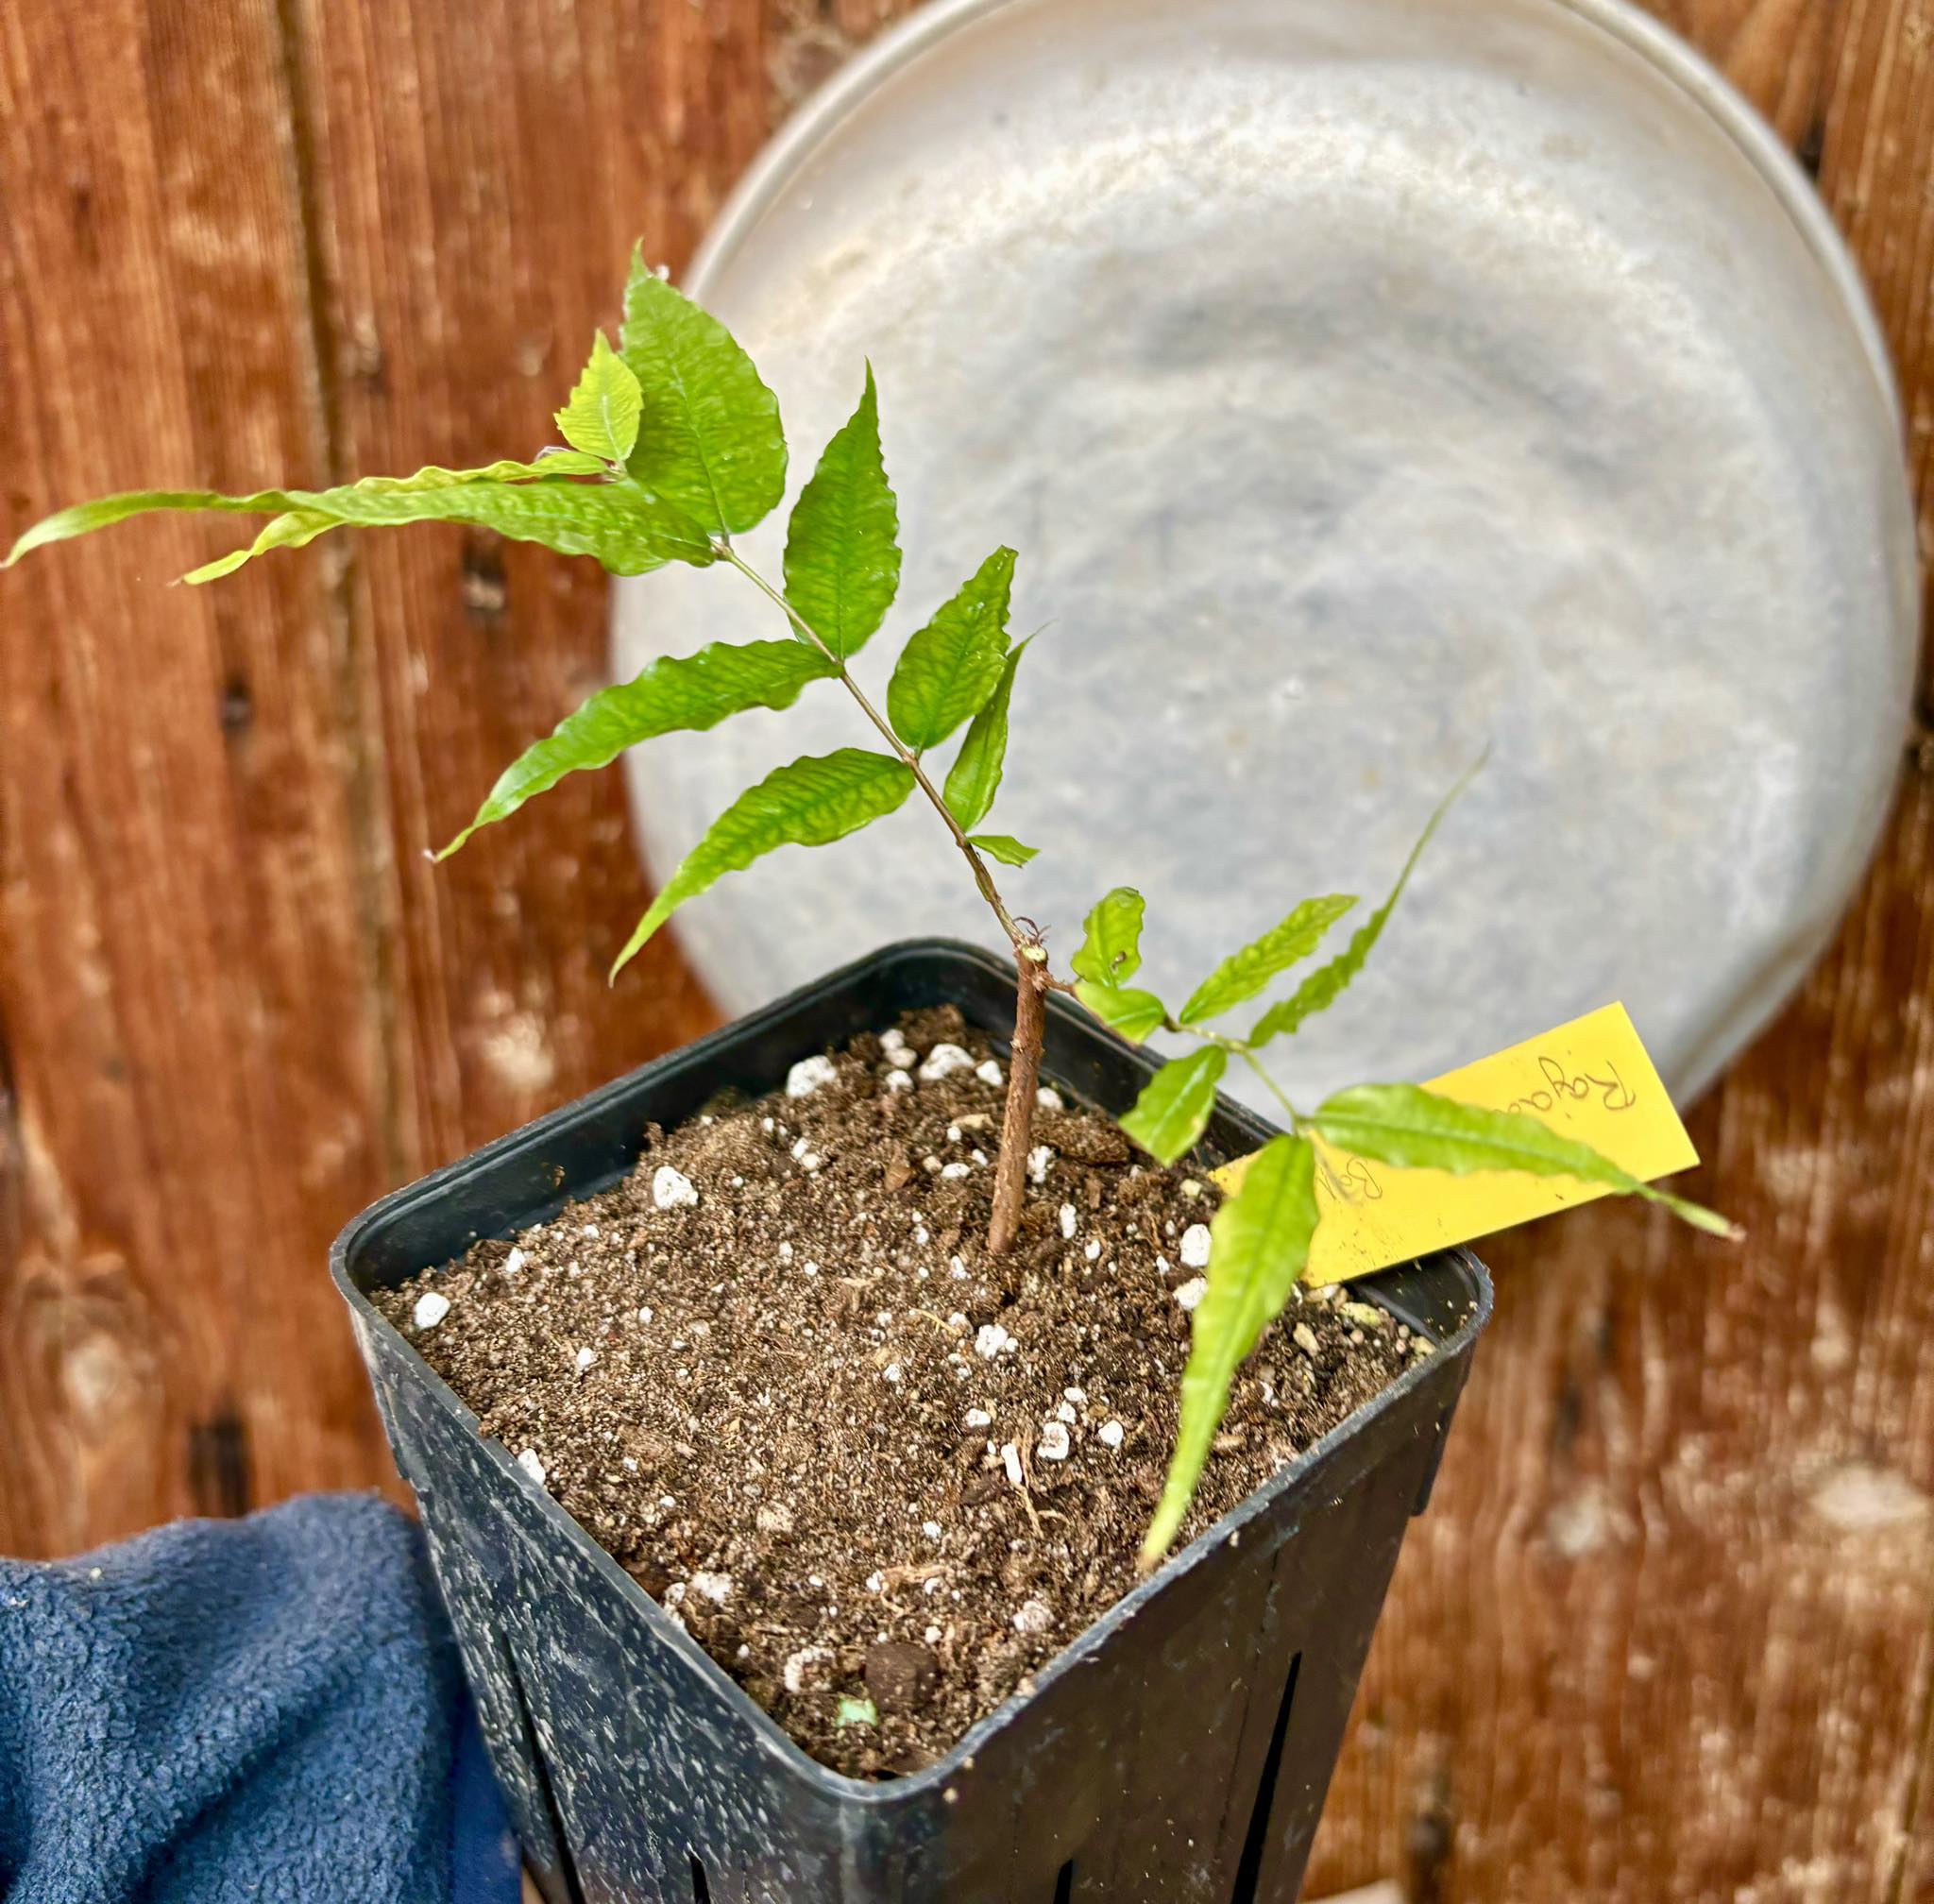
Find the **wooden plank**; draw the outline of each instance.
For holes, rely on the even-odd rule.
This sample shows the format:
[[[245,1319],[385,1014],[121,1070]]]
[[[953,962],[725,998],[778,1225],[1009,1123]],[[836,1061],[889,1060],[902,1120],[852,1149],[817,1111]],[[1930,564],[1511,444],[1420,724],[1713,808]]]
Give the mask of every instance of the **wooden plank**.
[[[338,721],[343,661],[320,567],[252,576],[217,596],[160,586],[226,543],[198,525],[139,524],[93,550],[51,552],[7,577],[0,671],[0,1516],[9,1552],[65,1552],[186,1511],[227,1511],[297,1487],[368,1481],[382,1456],[359,1368],[320,1266],[331,1228],[381,1183],[386,1127],[356,853],[355,758]],[[103,489],[173,480],[247,487],[280,471],[314,477],[322,462],[274,25],[268,9],[110,0],[87,9],[9,8],[0,18],[0,450],[8,536],[51,506]]]
[[[531,8],[497,0],[492,5],[299,8],[298,105],[315,200],[326,336],[345,468],[359,473],[532,452],[556,436],[552,420],[600,323],[611,326],[630,246],[679,259],[765,132],[756,14],[743,7]],[[440,527],[363,538],[351,558],[351,613],[373,665],[391,830],[380,876],[399,926],[395,1007],[409,1158],[426,1164],[451,1157],[705,1028],[713,1013],[668,936],[611,989],[604,970],[648,901],[615,774],[578,776],[440,868],[421,857],[458,829],[505,763],[605,678],[607,586],[600,570],[522,546]]]
[[[1708,1162],[1694,1192],[1742,1218],[1752,1236],[1737,1252],[1692,1241],[1633,1211],[1601,1207],[1493,1246],[1501,1308],[1464,1402],[1431,1513],[1414,1528],[1377,1643],[1312,1871],[1313,1892],[1402,1870],[1413,1901],[1584,1896],[1607,1900],[1885,1900],[1934,1896],[1934,1819],[1927,1803],[1934,1687],[1934,1365],[1926,1354],[1934,1312],[1934,755],[1924,731],[1904,759],[1897,811],[1868,887],[1806,992],[1699,1112],[1694,1132]],[[1908,4],[1799,5],[1797,0],[1696,0],[1657,9],[1726,69],[1812,167],[1872,288],[1902,377],[1912,476],[1926,525],[1934,500],[1934,21]]]

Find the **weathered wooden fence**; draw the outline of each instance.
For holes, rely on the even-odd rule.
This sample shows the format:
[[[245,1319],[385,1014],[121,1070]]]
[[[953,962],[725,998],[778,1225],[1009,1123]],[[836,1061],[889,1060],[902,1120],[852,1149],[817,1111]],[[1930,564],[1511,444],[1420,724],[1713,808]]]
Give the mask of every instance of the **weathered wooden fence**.
[[[600,678],[604,589],[587,568],[453,530],[323,542],[203,592],[159,586],[233,539],[198,524],[154,523],[0,579],[0,1548],[56,1556],[187,1512],[230,1513],[299,1488],[381,1482],[389,1467],[323,1256],[336,1225],[373,1195],[704,1028],[712,1008],[666,939],[612,992],[602,966],[645,900],[615,776],[582,777],[437,872],[422,863],[510,753]],[[1898,809],[1870,882],[1807,992],[1695,1116],[1705,1195],[1751,1225],[1743,1250],[1704,1248],[1633,1210],[1602,1208],[1495,1250],[1502,1300],[1438,1493],[1405,1556],[1326,1823],[1316,1889],[1394,1873],[1435,1904],[1934,1897],[1934,747],[1926,732],[1903,757]],[[897,8],[839,0],[18,0],[0,14],[0,536],[80,494],[166,480],[234,487],[483,458],[539,439],[634,239],[677,261],[790,100]],[[1934,446],[1934,7],[1929,0],[1682,0],[1662,9],[1754,97],[1810,166],[1865,267],[1903,373],[1914,478],[1927,494]]]

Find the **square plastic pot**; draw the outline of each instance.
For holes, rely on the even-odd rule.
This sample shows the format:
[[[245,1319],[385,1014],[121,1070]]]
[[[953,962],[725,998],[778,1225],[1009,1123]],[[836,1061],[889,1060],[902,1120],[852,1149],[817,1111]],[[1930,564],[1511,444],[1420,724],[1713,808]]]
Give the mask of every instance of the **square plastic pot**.
[[[1484,1270],[1467,1252],[1447,1253],[1362,1283],[1358,1290],[1441,1345],[1120,1602],[932,1768],[886,1783],[857,1782],[810,1760],[512,1459],[368,1300],[369,1294],[608,1186],[635,1164],[648,1122],[672,1128],[726,1087],[758,1095],[781,1083],[790,1063],[920,1007],[950,1002],[997,1042],[1011,1027],[1013,967],[978,949],[942,940],[891,946],[554,1113],[374,1205],[344,1229],[331,1253],[399,1468],[415,1489],[492,1756],[534,1871],[554,1904],[1043,1904],[1294,1899],[1369,1641],[1409,1517],[1422,1509],[1491,1293]],[[1073,1096],[1115,1113],[1128,1107],[1157,1061],[1117,1041],[1059,997],[1050,1000],[1043,1075]],[[1271,1134],[1264,1122],[1226,1101],[1210,1123],[1205,1150],[1238,1156]]]

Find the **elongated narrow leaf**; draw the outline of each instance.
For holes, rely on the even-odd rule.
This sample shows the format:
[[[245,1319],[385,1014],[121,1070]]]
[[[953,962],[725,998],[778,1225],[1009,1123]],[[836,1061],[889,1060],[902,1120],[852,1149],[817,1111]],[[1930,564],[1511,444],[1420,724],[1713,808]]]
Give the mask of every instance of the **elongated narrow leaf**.
[[[1158,996],[1143,989],[1117,988],[1080,978],[1076,985],[1077,996],[1098,1019],[1131,1043],[1140,1044],[1165,1022],[1165,1009]]]
[[[1016,552],[1004,546],[996,551],[927,625],[909,638],[888,684],[887,709],[893,730],[915,754],[941,743],[979,711],[1000,683],[1008,654],[1007,621]]]
[[[943,787],[943,800],[959,824],[967,830],[976,826],[990,812],[1001,781],[1009,734],[1009,709],[1016,670],[1028,642],[1025,640],[1009,653],[992,693],[973,719]]]
[[[731,534],[750,529],[779,504],[785,490],[787,450],[776,399],[725,327],[651,270],[636,252],[624,298],[619,353],[638,382],[642,404],[636,441],[627,463],[632,475],[644,487],[677,507],[710,534]]]
[[[295,491],[295,506],[330,514],[346,522],[370,526],[431,520],[468,522],[515,539],[537,542],[562,553],[590,555],[614,573],[636,575],[677,559],[703,567],[714,559],[710,543],[687,518],[628,484],[591,485],[567,482],[482,483],[430,486],[371,478],[356,484],[310,496]]]
[[[1038,855],[1039,849],[1026,844],[1010,835],[986,833],[969,835],[969,843],[997,861],[1011,867],[1023,867]]]
[[[632,681],[599,691],[563,720],[551,735],[530,746],[500,777],[469,824],[436,856],[441,860],[457,851],[480,828],[503,819],[573,772],[602,768],[633,745],[675,731],[704,731],[745,708],[788,708],[806,684],[834,672],[822,654],[797,640],[774,640],[739,645],[713,643],[690,656],[657,658]]]
[[[602,472],[603,466],[598,457],[572,450],[555,451],[532,463],[504,460],[476,469],[450,470],[433,465],[404,478],[374,477],[349,486],[370,497],[405,496],[473,485],[544,481],[556,477]],[[342,526],[353,517],[331,509],[314,508],[288,512],[270,520],[252,544],[188,572],[180,580],[194,586],[229,575],[257,556],[275,549],[303,547],[329,529]],[[320,492],[319,501],[326,502],[341,491]],[[429,519],[414,512],[401,519]]]
[[[1130,1112],[1119,1119],[1122,1130],[1164,1164],[1172,1164],[1190,1150],[1199,1139],[1213,1111],[1217,1086],[1226,1069],[1227,1052],[1220,1046],[1212,1045],[1165,1063],[1144,1089]]]
[[[180,580],[190,585],[199,586],[233,572],[257,556],[273,549],[303,547],[330,529],[341,526],[333,517],[311,511],[291,511],[276,517],[263,528],[252,544],[187,572]]]
[[[1436,808],[1414,845],[1396,882],[1383,905],[1352,935],[1345,950],[1305,978],[1289,998],[1277,1002],[1262,1015],[1248,1036],[1251,1046],[1260,1047],[1280,1034],[1293,1034],[1303,1023],[1333,1004],[1362,969],[1399,902],[1423,853],[1442,820],[1488,757],[1487,753],[1467,769]]]
[[[1331,1097],[1316,1112],[1313,1124],[1325,1140],[1357,1156],[1404,1168],[1435,1168],[1459,1176],[1498,1169],[1541,1176],[1568,1176],[1661,1204],[1695,1227],[1718,1235],[1738,1235],[1735,1226],[1713,1212],[1644,1183],[1586,1145],[1555,1132],[1531,1114],[1471,1107],[1412,1084],[1354,1086]]]
[[[677,559],[703,566],[714,559],[711,544],[687,518],[628,483],[590,484],[566,480],[577,467],[560,455],[534,464],[501,463],[467,472],[428,468],[405,478],[377,477],[325,491],[268,490],[239,497],[203,491],[147,491],[118,495],[64,510],[28,530],[14,546],[9,564],[33,549],[157,510],[326,517],[331,525],[386,526],[423,521],[463,521],[568,553],[591,555],[616,573],[639,573]],[[261,549],[295,545],[314,535],[263,536],[237,560],[224,560],[192,571],[197,581],[230,572]],[[320,535],[321,527],[305,518],[303,529]]]
[[[1140,1553],[1145,1572],[1161,1559],[1179,1531],[1228,1404],[1233,1377],[1270,1324],[1281,1315],[1306,1265],[1318,1220],[1313,1146],[1304,1138],[1282,1135],[1273,1139],[1252,1157],[1240,1193],[1220,1207],[1213,1219],[1207,1290],[1193,1315],[1191,1351],[1182,1380],[1179,1431],[1162,1497]]]
[[[789,844],[818,846],[835,842],[901,807],[915,784],[911,770],[895,757],[857,749],[844,749],[824,756],[806,756],[781,767],[738,798],[686,858],[653,903],[611,969],[614,978],[680,905],[707,890],[724,875],[744,868],[767,853]]]
[[[565,408],[556,413],[555,419],[567,442],[576,450],[602,460],[621,463],[630,455],[637,437],[642,401],[638,381],[631,369],[611,348],[602,330],[595,336],[592,354]]]
[[[1069,961],[1077,978],[1104,985],[1118,985],[1136,975],[1141,965],[1139,944],[1145,910],[1144,897],[1134,889],[1119,887],[1112,890],[1090,910],[1084,923],[1084,943]]]
[[[1214,1016],[1252,997],[1281,973],[1314,951],[1331,926],[1357,903],[1355,895],[1334,894],[1304,900],[1273,927],[1219,965],[1200,985],[1181,1010],[1179,1022],[1190,1025]]]
[[[857,412],[829,442],[791,513],[783,562],[787,599],[834,654],[845,659],[857,652],[880,626],[897,592],[901,568],[896,501],[885,472],[878,425],[876,392],[870,366]]]

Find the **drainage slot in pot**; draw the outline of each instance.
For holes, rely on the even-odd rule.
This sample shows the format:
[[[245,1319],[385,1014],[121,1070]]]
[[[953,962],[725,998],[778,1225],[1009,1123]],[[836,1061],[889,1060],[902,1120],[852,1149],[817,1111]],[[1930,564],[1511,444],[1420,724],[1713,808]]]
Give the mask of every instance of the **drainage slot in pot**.
[[[568,1904],[585,1904],[585,1896],[569,1846],[570,1843],[548,1763],[541,1747],[525,1684],[515,1650],[505,1641],[499,1642],[521,1732],[525,1758],[543,1806],[558,1859],[557,1874],[564,1884]]]
[[[1300,1666],[1300,1653],[1293,1658],[1269,1743],[1232,1892],[1232,1904],[1249,1904],[1256,1896],[1268,1838],[1268,1828]]]
[[[1058,1874],[1054,1904],[1071,1904],[1076,1862],[1071,1858],[1064,1862]]]
[[[696,1853],[688,1853],[688,1859],[694,1904],[711,1904],[711,1895],[704,1866]]]

